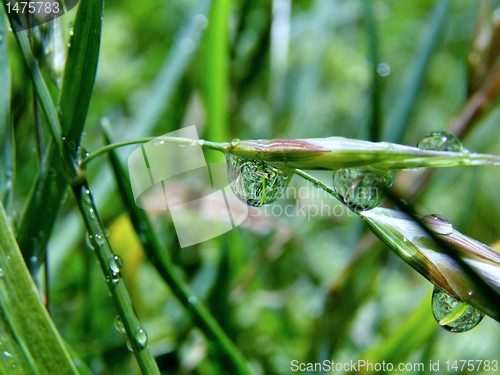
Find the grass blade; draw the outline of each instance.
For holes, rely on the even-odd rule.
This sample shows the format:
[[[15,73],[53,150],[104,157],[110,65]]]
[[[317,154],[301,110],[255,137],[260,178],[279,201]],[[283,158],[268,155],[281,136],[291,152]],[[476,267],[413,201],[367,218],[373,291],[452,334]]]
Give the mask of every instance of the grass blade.
[[[12,330],[15,334],[26,359],[31,366],[33,373],[40,374],[78,374],[66,349],[39,297],[38,292],[25,265],[15,239],[3,206],[0,203],[0,256],[2,260],[2,268],[3,276],[0,282],[0,302],[2,310]]]
[[[498,276],[500,267],[500,253],[495,250],[464,235],[454,229],[445,235],[436,234],[438,241],[431,235],[432,231],[427,229],[420,223],[406,213],[390,209],[377,208],[367,211],[361,212],[360,215],[374,233],[404,260],[418,272],[434,284],[458,299],[467,303],[500,322],[500,280]]]
[[[129,181],[116,153],[112,151],[111,156],[112,166],[114,171],[120,193],[125,204],[128,208],[136,232],[144,234],[140,236],[145,251],[152,263],[180,302],[186,307],[205,334],[213,339],[217,344],[220,349],[238,372],[238,374],[250,374],[244,358],[225,333],[213,317],[200,302],[191,303],[193,294],[189,287],[178,274],[173,264],[167,256],[158,239],[154,231],[147,214],[135,204],[135,200],[130,187]]]
[[[379,141],[381,137],[380,106],[380,76],[377,70],[379,62],[379,55],[378,40],[376,22],[373,15],[372,2],[369,0],[363,0],[364,16],[366,24],[367,35],[368,37],[372,68],[372,92],[371,97],[372,113],[369,128],[369,139],[372,141]]]
[[[73,35],[70,40],[70,46],[64,72],[63,83],[60,99],[60,117],[62,132],[68,142],[73,143],[75,147],[79,145],[83,130],[93,90],[99,55],[100,42],[104,1],[100,0],[89,0],[80,3],[74,23]]]
[[[229,13],[230,1],[225,0],[211,2],[212,4],[209,15],[209,23],[205,33],[202,54],[202,84],[207,113],[207,126],[206,137],[211,140],[216,141],[226,141],[229,137],[227,126],[227,110],[228,76],[229,52],[228,19]]]
[[[449,0],[440,0],[435,5],[430,16],[426,29],[428,30],[420,47],[416,53],[415,58],[408,70],[407,77],[407,83],[403,87],[403,91],[395,105],[394,109],[386,125],[383,138],[387,142],[401,142],[403,137],[413,109],[420,93],[425,79],[429,62],[438,42],[442,37],[441,31],[447,15]]]

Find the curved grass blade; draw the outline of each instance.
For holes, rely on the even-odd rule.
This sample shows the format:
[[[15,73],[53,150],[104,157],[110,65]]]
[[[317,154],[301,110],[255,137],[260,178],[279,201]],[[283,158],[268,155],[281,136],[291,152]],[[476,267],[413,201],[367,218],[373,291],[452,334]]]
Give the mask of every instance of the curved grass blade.
[[[449,247],[448,252],[442,245],[438,244],[428,230],[406,213],[390,209],[376,208],[368,211],[360,212],[360,215],[374,233],[414,269],[434,284],[451,295],[485,313],[500,322],[500,253],[492,248],[466,236],[454,229],[446,234],[435,234],[439,240]]]
[[[462,152],[425,151],[418,148],[383,142],[373,142],[337,137],[297,140],[275,139],[239,141],[226,145],[226,150],[236,155],[280,164],[286,167],[305,169],[338,169],[364,166],[382,170],[393,169],[409,169],[423,167],[443,167],[489,165],[500,165],[500,156]]]
[[[427,32],[418,51],[416,52],[414,60],[408,69],[407,78],[407,82],[403,89],[401,94],[395,105],[394,109],[385,127],[383,139],[390,142],[401,142],[405,132],[411,114],[423,86],[428,65],[437,44],[442,37],[441,31],[448,12],[449,0],[440,0],[435,4],[426,27]]]
[[[3,275],[0,280],[0,305],[7,322],[15,335],[21,349],[33,373],[44,375],[59,374],[79,374],[76,369],[60,337],[40,299],[36,288],[23,260],[2,204],[0,202],[0,256]]]

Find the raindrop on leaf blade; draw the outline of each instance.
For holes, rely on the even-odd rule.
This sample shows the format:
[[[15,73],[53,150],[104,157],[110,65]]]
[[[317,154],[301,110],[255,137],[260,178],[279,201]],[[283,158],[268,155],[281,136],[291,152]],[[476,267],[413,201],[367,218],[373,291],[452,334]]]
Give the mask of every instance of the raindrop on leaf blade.
[[[462,302],[437,287],[434,287],[432,298],[432,310],[434,317],[440,326],[451,332],[466,332],[476,327],[480,323],[484,316],[481,312],[464,302]]]
[[[458,152],[465,151],[461,142],[457,137],[450,133],[443,131],[437,131],[426,134],[418,143],[417,147],[422,150],[454,152]]]
[[[385,189],[391,187],[394,179],[394,171],[378,172],[362,168],[350,168],[348,169],[341,169],[334,172],[333,179],[333,188],[337,198],[353,211],[363,211],[372,209],[378,206],[383,200],[385,196]]]
[[[293,174],[285,172],[270,165],[263,161],[236,156],[232,154],[226,154],[228,173],[228,177],[231,188],[236,196],[243,202],[250,206],[259,207],[273,203],[283,195]]]

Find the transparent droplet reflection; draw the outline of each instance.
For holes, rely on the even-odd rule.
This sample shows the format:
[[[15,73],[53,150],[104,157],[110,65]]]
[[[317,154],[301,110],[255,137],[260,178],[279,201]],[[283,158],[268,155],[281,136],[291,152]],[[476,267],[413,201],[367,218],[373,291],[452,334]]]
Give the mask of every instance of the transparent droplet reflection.
[[[255,160],[236,156],[232,154],[227,154],[226,159],[227,159],[228,177],[231,188],[236,196],[243,202],[250,206],[259,207],[272,203],[281,197],[285,191],[293,174],[286,173],[274,167],[263,161]]]
[[[337,198],[348,207],[354,211],[363,211],[372,209],[378,206],[383,200],[385,196],[385,190],[392,186],[394,179],[394,171],[380,172],[376,172],[361,168],[350,168],[348,169],[341,169],[334,172],[333,179],[333,188]]]
[[[434,317],[440,326],[449,331],[458,333],[462,332],[466,332],[476,327],[480,323],[483,318],[483,314],[481,312],[464,302],[461,302],[452,296],[437,287],[434,287],[432,298],[432,310]]]
[[[123,322],[121,316],[118,315],[114,320],[114,324],[113,325],[115,332],[116,332],[121,335],[125,335],[126,334],[126,330]]]
[[[444,151],[453,152],[460,152],[464,150],[463,146],[461,142],[457,137],[450,133],[443,131],[437,131],[426,134],[418,143],[417,147],[422,150]]]

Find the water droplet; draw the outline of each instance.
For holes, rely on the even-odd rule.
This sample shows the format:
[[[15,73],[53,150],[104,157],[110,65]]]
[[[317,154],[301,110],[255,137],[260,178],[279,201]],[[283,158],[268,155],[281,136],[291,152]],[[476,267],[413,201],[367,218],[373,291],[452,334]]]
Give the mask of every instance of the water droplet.
[[[134,336],[136,342],[141,349],[146,347],[148,338],[147,336],[147,332],[142,328],[140,326],[139,329],[138,327]]]
[[[85,242],[88,249],[92,251],[95,249],[94,246],[93,240],[93,236],[89,233],[87,233],[85,237]]]
[[[453,225],[444,217],[440,215],[436,214],[431,214],[423,217],[422,221],[429,229],[438,234],[445,235],[450,235],[453,231]]]
[[[31,256],[30,258],[30,262],[32,263],[36,263],[35,264],[39,261],[38,260],[37,256]]]
[[[96,234],[95,237],[95,242],[99,245],[105,244],[104,243],[105,239],[104,241],[103,235],[102,237],[100,234]]]
[[[121,316],[118,315],[114,320],[114,329],[117,333],[121,335],[125,335],[126,334],[126,330],[122,320]]]
[[[432,310],[434,317],[440,326],[449,331],[454,332],[465,332],[471,330],[479,324],[483,318],[483,314],[482,313],[466,303],[462,302],[440,289],[441,288],[434,287],[432,298]]]
[[[198,143],[201,147],[202,146],[205,144],[205,140],[202,139],[198,141]]]
[[[241,142],[240,139],[236,138],[231,141],[231,146],[235,147],[236,146]]]
[[[190,38],[185,38],[180,41],[179,46],[180,51],[185,54],[189,54],[193,52],[195,50],[196,46],[195,42]]]
[[[108,264],[109,268],[112,272],[118,273],[123,265],[122,259],[119,256],[115,255],[110,259],[110,260]]]
[[[380,75],[384,77],[389,75],[391,70],[390,65],[384,62],[382,63],[380,63],[377,67],[377,71]]]
[[[394,171],[380,172],[376,172],[360,168],[352,168],[348,169],[341,169],[334,172],[333,179],[333,188],[338,199],[348,207],[354,211],[361,211],[373,209],[379,205],[383,200],[385,196],[385,190],[393,185],[394,175]]]
[[[160,146],[164,144],[165,143],[164,140],[158,140],[154,143],[156,147],[157,146]]]
[[[4,272],[2,268],[0,268],[0,278],[3,278],[4,276]]]
[[[130,340],[127,340],[126,346],[129,352],[133,352],[134,351],[131,343]]]
[[[2,354],[2,356],[6,358],[11,359],[13,358],[13,355],[10,353],[6,351],[3,351]]]
[[[259,207],[272,203],[282,196],[287,187],[292,175],[275,168],[263,161],[255,160],[236,156],[232,154],[226,154],[229,182],[232,190],[237,197],[243,202],[250,206]]]
[[[463,146],[460,140],[452,134],[444,131],[435,131],[427,134],[418,142],[417,147],[422,150],[444,151],[453,152],[459,152],[463,151]]]
[[[188,302],[191,304],[195,304],[197,302],[197,298],[195,296],[191,296],[188,298]]]
[[[208,24],[208,20],[207,17],[201,14],[196,16],[195,16],[193,20],[194,24],[200,29],[204,29],[206,28]]]

